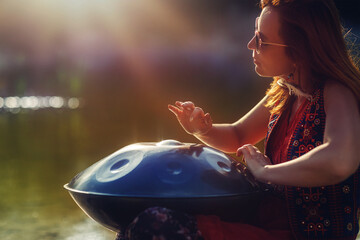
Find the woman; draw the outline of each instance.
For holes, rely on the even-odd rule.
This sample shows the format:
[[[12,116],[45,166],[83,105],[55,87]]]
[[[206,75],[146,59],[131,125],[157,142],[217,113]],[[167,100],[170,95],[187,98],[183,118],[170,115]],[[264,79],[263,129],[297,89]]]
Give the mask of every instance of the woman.
[[[261,0],[262,13],[256,20],[254,36],[247,45],[252,50],[256,73],[261,76],[275,78],[266,95],[249,113],[233,124],[212,124],[210,114],[204,114],[203,110],[190,102],[176,102],[175,106],[169,104],[169,109],[173,112],[186,132],[193,135],[206,144],[226,152],[242,155],[249,169],[257,180],[274,185],[274,194],[260,206],[257,227],[239,223],[227,223],[214,216],[196,216],[193,227],[193,236],[175,239],[195,239],[201,234],[204,239],[244,239],[248,240],[265,239],[355,239],[359,229],[360,200],[359,179],[360,146],[357,138],[360,134],[360,73],[348,54],[345,44],[336,8],[332,0]],[[261,153],[254,145],[265,138],[265,154]],[[137,229],[133,225],[128,232],[135,233]],[[196,224],[199,232],[195,234]]]

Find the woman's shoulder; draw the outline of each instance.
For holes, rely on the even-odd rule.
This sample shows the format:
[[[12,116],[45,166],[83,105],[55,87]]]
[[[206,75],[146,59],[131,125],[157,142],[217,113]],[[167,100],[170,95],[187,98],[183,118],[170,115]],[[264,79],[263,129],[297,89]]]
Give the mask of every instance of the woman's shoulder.
[[[335,80],[328,80],[324,85],[324,97],[325,111],[328,112],[333,110],[336,111],[354,111],[358,110],[358,103],[356,98],[352,90],[348,87]]]
[[[324,91],[329,93],[336,94],[344,94],[346,95],[350,93],[353,94],[350,88],[346,86],[338,81],[333,80],[329,80],[325,82],[324,87]]]

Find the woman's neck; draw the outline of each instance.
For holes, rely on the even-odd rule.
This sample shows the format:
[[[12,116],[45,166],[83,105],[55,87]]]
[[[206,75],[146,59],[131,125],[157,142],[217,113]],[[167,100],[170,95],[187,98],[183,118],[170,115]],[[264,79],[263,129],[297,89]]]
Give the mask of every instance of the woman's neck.
[[[289,76],[291,76],[284,80],[286,80],[294,86],[298,88],[300,90],[305,93],[311,94],[313,92],[313,88],[312,81],[311,82],[312,77],[310,73],[309,75],[309,72],[304,70],[303,68],[299,68],[301,69],[296,69],[293,73],[288,75]]]

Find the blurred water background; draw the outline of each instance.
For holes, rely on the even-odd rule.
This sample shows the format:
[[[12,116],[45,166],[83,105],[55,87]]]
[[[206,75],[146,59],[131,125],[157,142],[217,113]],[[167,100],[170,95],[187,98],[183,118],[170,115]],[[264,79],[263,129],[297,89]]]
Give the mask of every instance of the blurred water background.
[[[250,52],[245,45],[252,38],[255,18],[260,12],[255,0],[227,0],[223,1],[207,0],[101,0],[59,0],[5,0],[0,2],[0,189],[0,240],[30,239],[69,240],[87,239],[96,240],[114,239],[114,234],[88,218],[76,205],[62,186],[78,173],[93,163],[126,145],[137,142],[152,142],[167,139],[175,139],[185,142],[196,142],[194,138],[185,134],[167,108],[167,104],[179,100],[192,100],[206,111],[211,113],[214,122],[234,122],[261,99],[271,79],[261,79],[255,74]],[[358,1],[337,1],[346,28],[353,28],[352,33],[359,35]],[[351,43],[356,45],[354,34]]]

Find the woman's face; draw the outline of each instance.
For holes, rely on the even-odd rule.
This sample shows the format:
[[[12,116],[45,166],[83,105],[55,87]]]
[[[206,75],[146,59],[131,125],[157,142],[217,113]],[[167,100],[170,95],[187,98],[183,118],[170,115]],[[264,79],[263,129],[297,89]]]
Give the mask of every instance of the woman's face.
[[[294,71],[294,64],[292,60],[287,56],[286,52],[286,47],[282,46],[278,46],[263,44],[259,47],[259,52],[256,51],[256,46],[255,35],[248,44],[248,48],[253,51],[253,57],[255,66],[255,70],[258,75],[266,77],[272,77],[277,76],[288,75]],[[278,14],[275,10],[270,7],[265,7],[262,11],[260,16],[257,20],[257,30],[262,41],[271,43],[284,44],[284,42],[279,34],[280,24]]]

